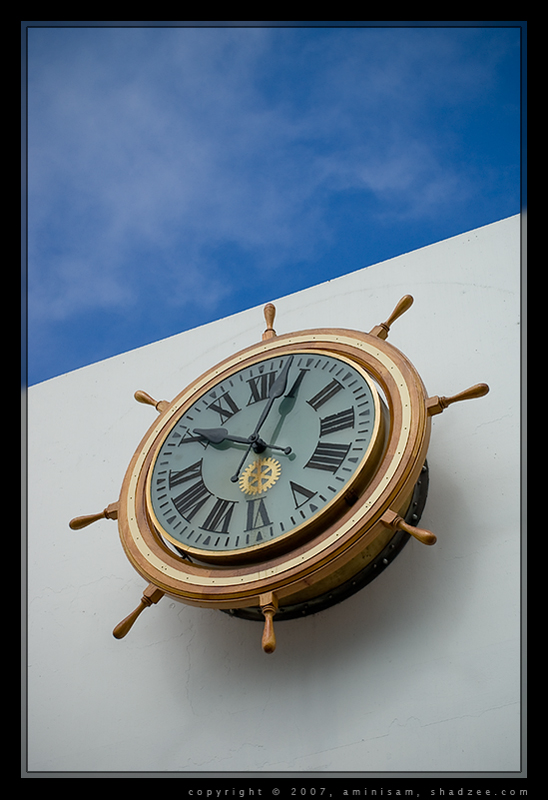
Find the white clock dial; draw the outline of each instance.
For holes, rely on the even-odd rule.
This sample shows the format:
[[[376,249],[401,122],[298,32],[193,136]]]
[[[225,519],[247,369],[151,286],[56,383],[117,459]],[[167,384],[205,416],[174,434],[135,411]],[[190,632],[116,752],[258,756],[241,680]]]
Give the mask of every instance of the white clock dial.
[[[289,536],[326,511],[349,490],[382,435],[382,415],[377,391],[366,372],[355,363],[320,352],[296,352],[266,359],[236,371],[200,396],[171,426],[159,450],[149,480],[150,500],[157,530],[183,551],[207,558],[207,554],[247,553]]]

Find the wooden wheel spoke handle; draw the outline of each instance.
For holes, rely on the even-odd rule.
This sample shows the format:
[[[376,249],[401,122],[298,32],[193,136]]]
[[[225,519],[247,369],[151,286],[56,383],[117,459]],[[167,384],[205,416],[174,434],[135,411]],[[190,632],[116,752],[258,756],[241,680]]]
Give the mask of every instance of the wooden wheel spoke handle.
[[[118,503],[111,503],[103,511],[95,514],[79,516],[72,519],[69,523],[69,527],[73,530],[79,530],[101,519],[118,519]]]
[[[387,340],[391,325],[410,308],[414,301],[412,295],[404,295],[397,304],[392,313],[386,322],[381,323],[373,328],[369,333],[383,340]]]
[[[438,396],[429,397],[426,403],[427,412],[431,416],[441,413],[451,404],[465,400],[479,398],[485,396],[489,391],[489,386],[484,383],[479,383],[453,396],[448,397]]]
[[[262,646],[265,653],[269,654],[273,653],[276,647],[276,639],[274,630],[273,619],[278,609],[278,603],[277,599],[273,593],[268,593],[260,597],[260,607],[265,619],[265,623],[262,638]]]
[[[264,315],[267,327],[262,336],[262,341],[272,338],[276,337],[276,332],[273,327],[276,310],[275,306],[271,303],[268,303],[264,308]]]
[[[158,603],[165,593],[151,583],[145,590],[141,599],[139,606],[115,627],[113,631],[113,636],[118,639],[125,637],[132,627],[138,617],[142,612],[146,608],[153,604]]]
[[[157,401],[153,398],[147,393],[141,390],[137,390],[134,394],[134,398],[140,403],[150,405],[156,408],[159,413],[169,406],[169,402],[164,400]]]
[[[419,541],[427,545],[432,545],[436,543],[437,537],[429,530],[414,527],[405,522],[405,520],[393,511],[386,511],[381,520],[386,526],[396,530],[401,530],[411,535]]]

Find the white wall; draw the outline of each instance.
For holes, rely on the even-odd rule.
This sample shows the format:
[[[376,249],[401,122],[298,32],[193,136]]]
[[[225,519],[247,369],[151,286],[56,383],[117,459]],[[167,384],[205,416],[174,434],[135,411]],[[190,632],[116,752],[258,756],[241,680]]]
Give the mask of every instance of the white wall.
[[[124,556],[114,521],[103,520],[77,533],[67,526],[72,516],[99,511],[117,499],[126,465],[157,412],[132,400],[136,388],[168,401],[193,379],[222,358],[259,340],[265,324],[259,307],[37,385],[28,390],[28,769],[34,771],[323,772],[510,772],[520,770],[520,217],[513,217],[275,301],[277,333],[323,326],[368,330],[387,318],[400,297],[410,292],[416,303],[392,328],[389,341],[412,359],[431,394],[452,395],[480,381],[491,385],[486,398],[455,404],[434,419],[429,457],[430,491],[421,525],[436,532],[439,542],[430,549],[413,540],[379,578],[346,602],[306,619],[277,623],[277,651],[267,657],[260,648],[261,625],[214,611],[188,607],[166,598],[143,613],[128,636],[117,642],[111,629],[137,605],[145,585]]]

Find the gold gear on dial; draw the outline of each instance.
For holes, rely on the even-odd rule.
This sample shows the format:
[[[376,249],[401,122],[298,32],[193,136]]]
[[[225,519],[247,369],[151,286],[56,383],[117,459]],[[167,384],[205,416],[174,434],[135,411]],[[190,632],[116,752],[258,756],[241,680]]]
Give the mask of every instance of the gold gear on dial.
[[[273,458],[268,457],[266,458],[258,458],[246,468],[240,477],[239,484],[241,491],[247,494],[256,495],[265,492],[273,486],[281,475],[281,466],[279,462]]]

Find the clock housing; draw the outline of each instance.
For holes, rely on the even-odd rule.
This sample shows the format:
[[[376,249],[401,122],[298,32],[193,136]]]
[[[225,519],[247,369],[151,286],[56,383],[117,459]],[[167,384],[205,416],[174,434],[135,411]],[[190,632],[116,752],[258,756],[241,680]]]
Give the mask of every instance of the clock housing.
[[[249,606],[251,600],[270,592],[294,598],[331,574],[353,569],[363,550],[380,535],[389,533],[382,517],[389,508],[398,515],[405,514],[424,463],[430,434],[430,420],[426,408],[426,392],[418,373],[404,355],[377,336],[354,331],[337,329],[316,329],[271,338],[230,357],[200,377],[170,403],[147,433],[130,464],[122,489],[119,511],[119,525],[122,543],[130,561],[144,577],[167,593],[189,603],[227,609]],[[327,352],[331,358],[350,364],[367,375],[368,385],[380,387],[375,392],[380,406],[382,393],[388,421],[381,436],[384,414],[378,413],[378,426],[370,468],[366,457],[350,485],[350,494],[344,491],[319,517],[298,528],[295,543],[290,536],[281,539],[283,552],[258,544],[246,553],[213,554],[214,564],[204,565],[171,550],[157,526],[158,519],[151,504],[150,477],[159,452],[177,423],[194,404],[228,379],[261,362],[301,354],[324,359]],[[246,563],[240,563],[238,555],[243,555]]]
[[[386,341],[392,323],[412,306],[412,296],[402,297],[387,321],[373,327],[369,333],[346,329],[320,328],[277,336],[273,328],[275,308],[270,303],[264,308],[267,327],[260,342],[234,354],[204,373],[171,401],[156,401],[141,389],[134,394],[138,401],[155,406],[159,414],[133,455],[122,484],[119,500],[98,513],[72,519],[69,527],[78,530],[101,518],[117,519],[121,542],[129,561],[148,583],[138,607],[112,631],[117,639],[125,636],[143,610],[167,595],[187,604],[215,609],[264,622],[263,649],[270,654],[276,646],[272,621],[312,613],[344,599],[381,572],[411,536],[427,546],[436,543],[436,535],[416,526],[425,503],[428,484],[426,457],[431,433],[431,418],[455,402],[480,397],[489,391],[487,384],[477,384],[451,397],[429,396],[417,370],[405,355]]]

